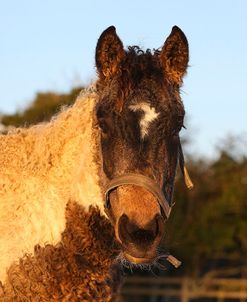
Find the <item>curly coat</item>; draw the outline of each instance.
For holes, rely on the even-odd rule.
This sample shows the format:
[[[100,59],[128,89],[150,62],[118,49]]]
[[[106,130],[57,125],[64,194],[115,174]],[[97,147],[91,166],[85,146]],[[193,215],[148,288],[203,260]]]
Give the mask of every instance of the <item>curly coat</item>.
[[[108,220],[101,215],[98,208],[91,207],[87,213],[84,208],[75,202],[68,202],[66,209],[66,227],[62,235],[61,242],[55,245],[48,244],[42,248],[39,244],[35,246],[33,255],[28,254],[19,260],[19,263],[12,264],[8,271],[6,281],[0,294],[0,301],[4,302],[45,301],[49,302],[62,301],[96,301],[98,302],[115,301],[118,289],[121,282],[121,276],[119,268],[114,260],[118,252],[118,248],[114,240],[114,232],[112,227]]]
[[[95,107],[99,98],[95,93],[88,91],[79,95],[73,106],[63,110],[49,122],[36,125],[29,128],[20,128],[15,130],[7,135],[0,135],[0,228],[1,232],[0,239],[0,281],[4,282],[7,270],[13,261],[33,252],[33,247],[37,244],[44,245],[48,243],[54,245],[61,241],[61,234],[65,228],[65,208],[68,200],[75,200],[86,209],[91,205],[98,206],[103,214],[103,200],[100,183],[102,166],[99,156],[99,136],[100,132],[95,121]]]

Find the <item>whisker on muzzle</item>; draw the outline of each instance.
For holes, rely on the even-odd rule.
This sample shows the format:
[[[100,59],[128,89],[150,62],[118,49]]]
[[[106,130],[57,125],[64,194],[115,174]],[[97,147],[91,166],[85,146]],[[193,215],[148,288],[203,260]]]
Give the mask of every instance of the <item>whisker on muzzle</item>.
[[[126,268],[132,272],[130,273],[133,273],[133,269],[140,269],[143,271],[149,271],[153,273],[153,270],[156,269],[164,271],[168,269],[168,267],[167,262],[174,266],[176,268],[177,268],[183,263],[169,253],[161,253],[156,257],[152,263],[139,264],[133,263],[126,259],[123,252],[122,252],[117,256],[116,261],[118,263],[123,267],[121,268]]]

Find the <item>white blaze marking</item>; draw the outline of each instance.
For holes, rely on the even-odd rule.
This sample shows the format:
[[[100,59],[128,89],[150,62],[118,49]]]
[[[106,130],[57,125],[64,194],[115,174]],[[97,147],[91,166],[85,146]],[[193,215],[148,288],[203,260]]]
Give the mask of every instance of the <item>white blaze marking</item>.
[[[133,112],[138,111],[140,110],[144,112],[143,118],[140,120],[141,136],[143,139],[148,133],[148,129],[151,122],[152,122],[158,117],[159,113],[156,112],[154,107],[149,107],[151,106],[147,103],[143,102],[135,105],[130,105],[129,107]]]

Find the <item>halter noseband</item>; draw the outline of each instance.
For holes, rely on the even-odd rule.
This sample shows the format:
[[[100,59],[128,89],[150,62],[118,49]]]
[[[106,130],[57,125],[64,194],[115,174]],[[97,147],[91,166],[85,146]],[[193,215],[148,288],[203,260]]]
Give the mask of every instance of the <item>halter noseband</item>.
[[[168,219],[170,215],[171,209],[171,207],[165,197],[164,194],[159,186],[155,181],[148,177],[141,174],[132,173],[128,173],[123,175],[122,175],[115,178],[110,181],[107,185],[105,191],[105,204],[106,212],[108,211],[109,205],[109,196],[110,192],[120,186],[125,185],[134,185],[142,187],[146,189],[154,195],[157,199],[160,206],[161,207],[164,218]]]

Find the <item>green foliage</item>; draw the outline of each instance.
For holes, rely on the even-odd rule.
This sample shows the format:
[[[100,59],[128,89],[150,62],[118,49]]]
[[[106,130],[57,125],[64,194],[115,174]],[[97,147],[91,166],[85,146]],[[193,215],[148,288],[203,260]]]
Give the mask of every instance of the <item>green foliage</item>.
[[[53,115],[57,113],[62,106],[71,105],[75,100],[80,90],[82,90],[82,87],[78,88],[72,89],[70,93],[66,94],[61,94],[49,92],[45,93],[38,93],[35,98],[35,100],[31,103],[29,107],[22,112],[17,112],[16,114],[3,116],[1,121],[3,125],[7,126],[12,125],[17,127],[22,126],[26,126],[49,120]]]
[[[233,259],[242,263],[244,254],[247,255],[247,209],[246,205],[247,195],[247,159],[243,157],[240,161],[235,159],[225,150],[222,150],[219,158],[212,163],[198,162],[194,161],[189,163],[189,168],[195,187],[192,191],[188,191],[183,184],[183,179],[180,177],[177,182],[175,196],[176,204],[175,209],[171,218],[168,222],[168,243],[179,257],[185,262],[184,269],[191,274],[201,270],[205,266],[207,262],[213,259]]]

